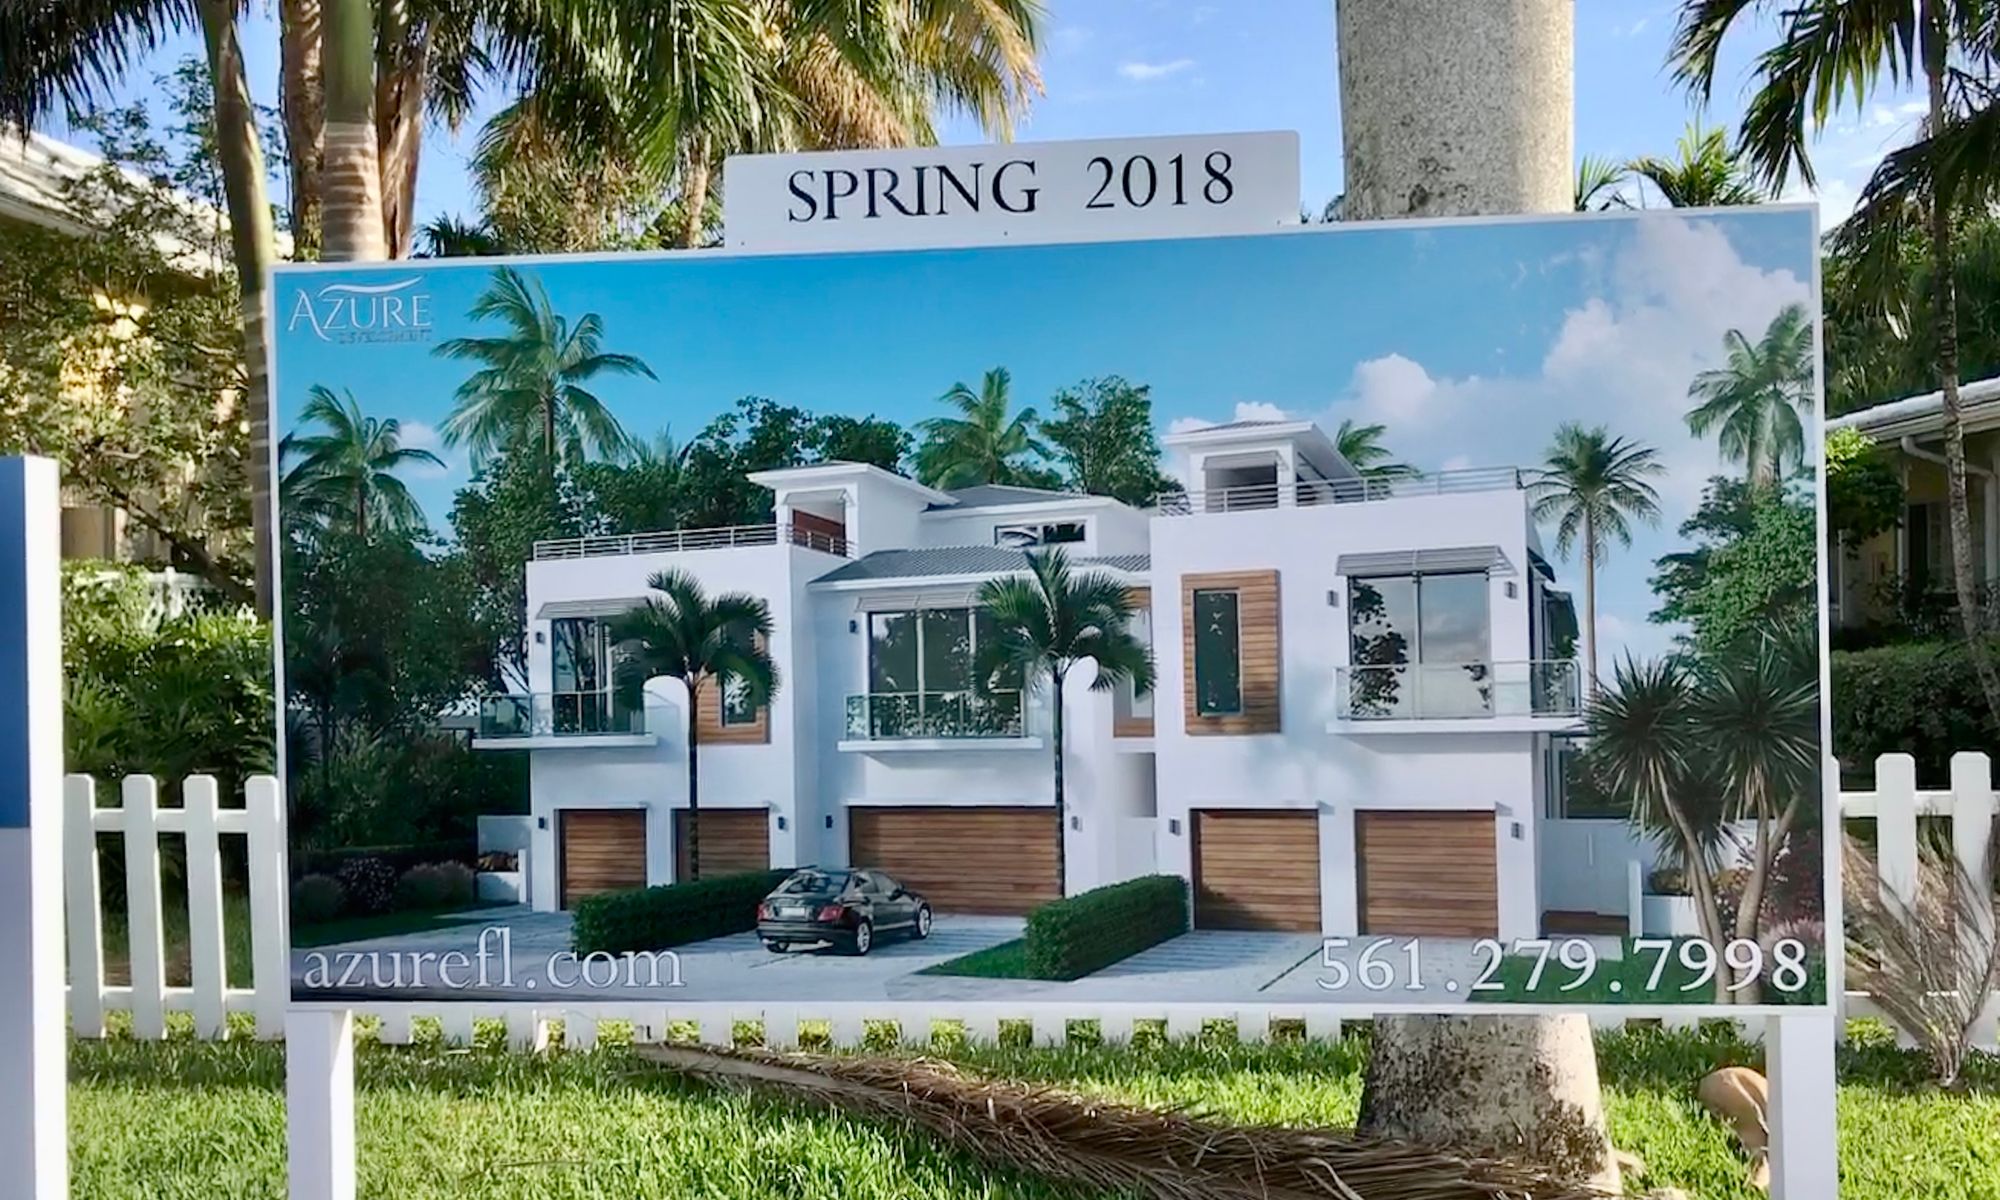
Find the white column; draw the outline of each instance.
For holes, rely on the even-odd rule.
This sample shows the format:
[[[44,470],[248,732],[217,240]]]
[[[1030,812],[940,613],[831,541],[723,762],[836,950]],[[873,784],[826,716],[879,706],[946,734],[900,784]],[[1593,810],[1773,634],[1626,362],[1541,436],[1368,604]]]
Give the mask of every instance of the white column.
[[[1836,1019],[1830,1010],[1803,1010],[1800,1014],[1771,1017],[1766,1023],[1765,1039],[1770,1087],[1766,1120],[1769,1135],[1770,1195],[1774,1200],[1820,1200],[1838,1195],[1835,1047]]]
[[[59,575],[59,485],[56,464],[44,458],[0,458],[0,1090],[11,1116],[0,1124],[0,1195],[31,1200],[60,1200],[68,1195],[62,839],[61,641]]]
[[[356,1200],[353,1017],[352,1012],[291,1010],[286,1013],[286,1070],[288,1189],[289,1200]]]

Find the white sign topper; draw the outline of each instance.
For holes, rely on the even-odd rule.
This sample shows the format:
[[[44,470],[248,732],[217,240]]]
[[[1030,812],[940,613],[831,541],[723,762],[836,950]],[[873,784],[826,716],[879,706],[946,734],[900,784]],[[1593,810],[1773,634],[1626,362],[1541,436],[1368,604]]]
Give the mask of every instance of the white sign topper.
[[[1259,232],[1298,222],[1301,200],[1297,133],[1265,132],[730,157],[725,167],[725,243],[733,248],[764,251],[850,250],[978,245],[1014,241],[1102,240]]]

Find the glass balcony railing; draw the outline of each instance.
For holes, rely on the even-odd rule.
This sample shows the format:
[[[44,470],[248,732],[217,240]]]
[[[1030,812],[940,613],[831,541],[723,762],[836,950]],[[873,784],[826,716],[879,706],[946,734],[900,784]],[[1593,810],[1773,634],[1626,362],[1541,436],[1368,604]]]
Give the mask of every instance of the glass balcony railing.
[[[481,704],[477,736],[484,739],[622,735],[637,735],[647,733],[643,704],[635,697],[624,697],[605,692],[594,691],[510,695],[486,698]]]
[[[1336,680],[1340,716],[1347,720],[1396,719],[1473,719],[1491,717],[1572,717],[1582,713],[1582,681],[1577,662],[1567,660],[1400,664],[1337,667]]]
[[[1023,696],[1019,691],[957,692],[904,692],[849,695],[846,707],[846,739],[853,740],[1020,738],[1025,732]]]

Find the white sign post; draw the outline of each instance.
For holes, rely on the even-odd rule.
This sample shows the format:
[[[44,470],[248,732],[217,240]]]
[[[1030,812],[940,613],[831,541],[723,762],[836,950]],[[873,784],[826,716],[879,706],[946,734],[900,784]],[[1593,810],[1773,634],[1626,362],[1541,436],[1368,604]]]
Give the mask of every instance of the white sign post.
[[[61,644],[59,572],[60,503],[57,466],[48,458],[0,458],[0,1094],[8,1111],[0,1126],[0,1195],[21,1200],[62,1200],[68,1193],[62,817]]]

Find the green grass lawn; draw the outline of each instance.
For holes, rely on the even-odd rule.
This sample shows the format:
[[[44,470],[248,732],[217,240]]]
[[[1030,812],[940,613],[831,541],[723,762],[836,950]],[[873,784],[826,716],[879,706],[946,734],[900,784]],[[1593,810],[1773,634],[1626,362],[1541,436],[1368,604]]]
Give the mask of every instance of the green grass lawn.
[[[430,1044],[388,1049],[364,1041],[357,1064],[361,1195],[405,1199],[581,1200],[598,1197],[702,1197],[708,1200],[838,1196],[846,1200],[1047,1200],[1084,1195],[937,1149],[930,1138],[768,1099],[717,1093],[654,1071],[617,1047],[536,1057],[498,1049],[499,1027],[482,1023],[480,1047],[467,1051]],[[233,1200],[283,1195],[283,1048],[263,1043],[111,1042],[75,1044],[71,1060],[73,1195],[79,1200]],[[943,1028],[931,1051],[978,1069],[1143,1103],[1185,1105],[1232,1120],[1338,1126],[1354,1121],[1366,1040],[1239,1046],[1220,1029],[1198,1041],[1168,1044],[1148,1027],[1132,1048],[1029,1049],[1021,1029],[1005,1028],[1000,1047],[967,1048]],[[1922,1084],[1919,1061],[1880,1040],[1843,1051],[1840,1095],[1842,1194],[1846,1200],[1993,1200],[2000,1197],[2000,1065],[1983,1063],[1965,1094],[1944,1095]],[[1693,1084],[1715,1065],[1759,1062],[1757,1049],[1715,1029],[1688,1033],[1636,1030],[1599,1037],[1599,1059],[1615,1141],[1648,1164],[1648,1185],[1677,1185],[1702,1200],[1753,1200],[1727,1132],[1695,1104]]]
[[[923,969],[919,974],[1000,979],[1029,979],[1025,938],[1015,938]]]
[[[485,908],[507,907],[499,902],[460,904],[437,910],[400,910],[368,916],[347,917],[308,925],[293,925],[291,943],[295,948],[306,948],[406,933],[425,932],[462,923],[466,919],[458,914],[473,913]]]

